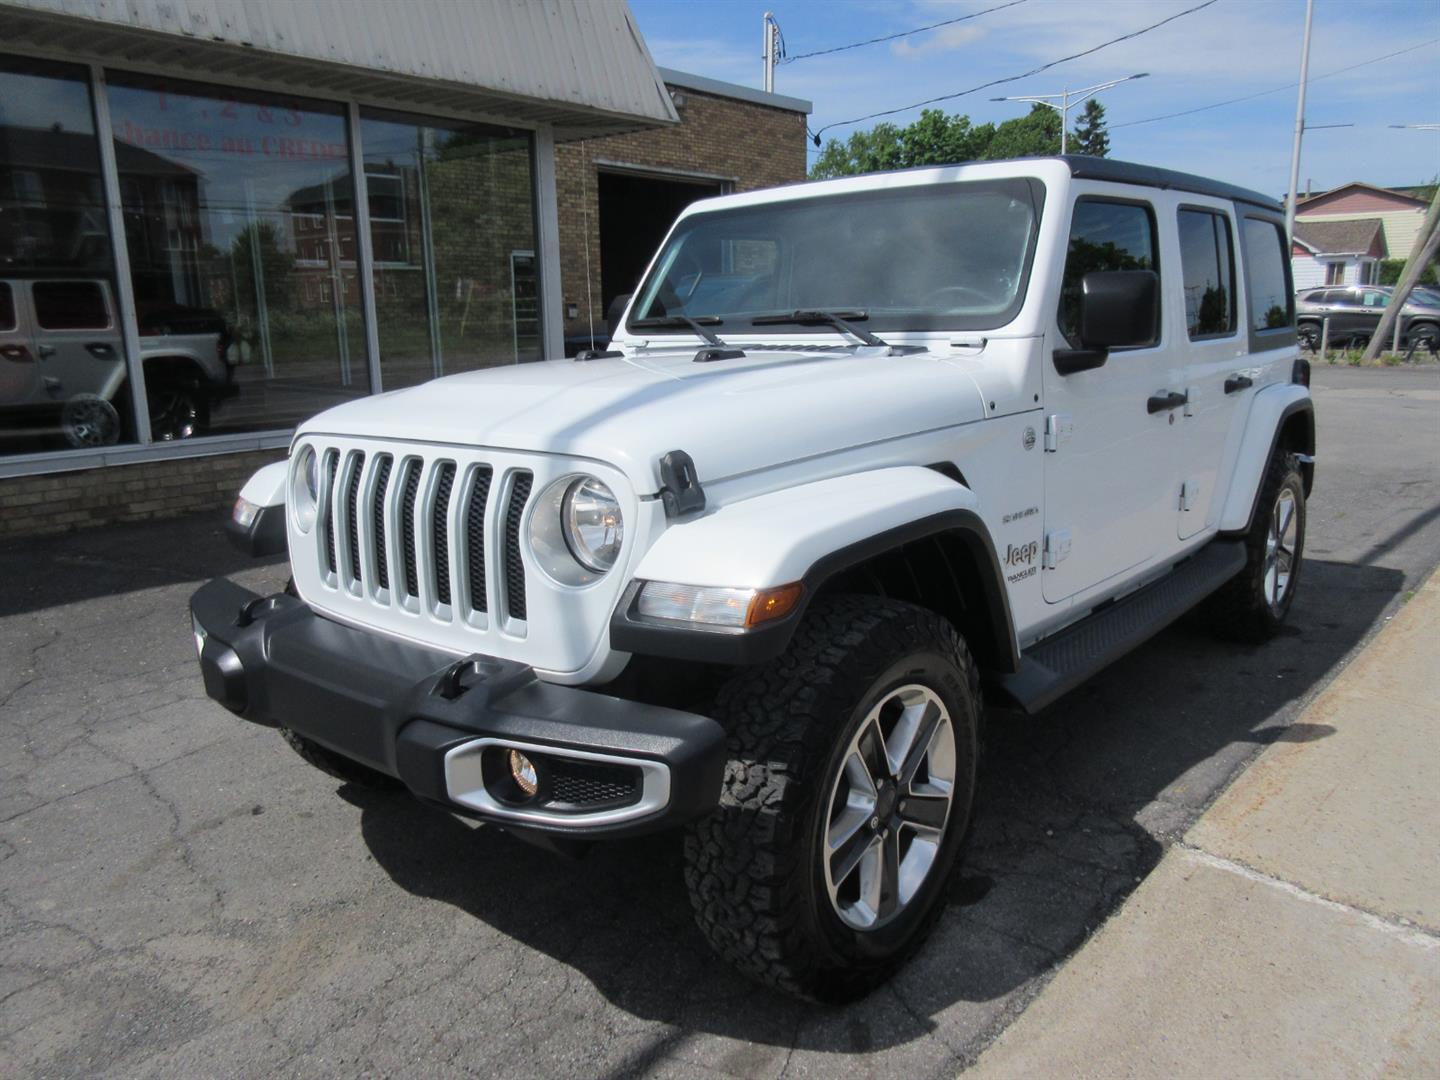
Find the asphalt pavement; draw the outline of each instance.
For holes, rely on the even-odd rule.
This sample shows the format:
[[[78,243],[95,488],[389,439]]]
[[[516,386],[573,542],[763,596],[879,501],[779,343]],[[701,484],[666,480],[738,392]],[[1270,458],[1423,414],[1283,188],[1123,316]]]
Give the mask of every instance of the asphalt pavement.
[[[892,984],[846,1009],[811,1007],[752,986],[712,958],[691,921],[673,837],[608,844],[573,862],[418,805],[403,794],[378,795],[338,784],[308,767],[271,732],[245,725],[202,697],[184,602],[199,580],[226,572],[252,588],[279,587],[283,565],[247,566],[225,544],[213,518],[149,524],[0,546],[0,1075],[224,1075],[392,1073],[595,1076],[953,1075],[976,1060],[1184,836],[1227,783],[1269,745],[1325,738],[1297,715],[1440,559],[1440,370],[1316,368],[1319,474],[1310,507],[1308,560],[1286,635],[1260,648],[1215,642],[1193,621],[1168,631],[1035,719],[991,716],[979,813],[968,860],[951,882],[951,903],[928,947]]]

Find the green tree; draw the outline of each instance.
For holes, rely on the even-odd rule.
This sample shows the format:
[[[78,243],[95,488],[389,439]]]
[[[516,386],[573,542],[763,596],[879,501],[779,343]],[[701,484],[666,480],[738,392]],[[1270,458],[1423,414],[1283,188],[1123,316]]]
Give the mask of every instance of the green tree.
[[[1087,101],[1084,109],[1078,121],[1068,148],[1070,153],[1100,157],[1107,157],[1110,147],[1105,122],[1105,109],[1097,100],[1092,98]]]
[[[845,142],[829,139],[810,170],[812,180],[927,165],[942,165],[969,161],[1051,155],[1059,150],[1060,120],[1057,111],[1036,104],[1029,114],[997,125],[987,123],[975,126],[965,114],[946,115],[942,110],[924,110],[918,120],[903,128],[885,121],[868,130],[853,132]]]

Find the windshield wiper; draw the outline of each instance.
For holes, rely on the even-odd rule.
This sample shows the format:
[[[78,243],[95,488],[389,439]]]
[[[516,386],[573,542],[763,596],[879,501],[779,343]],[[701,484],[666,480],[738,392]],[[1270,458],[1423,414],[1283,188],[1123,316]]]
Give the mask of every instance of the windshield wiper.
[[[868,311],[860,310],[844,310],[836,311],[816,309],[801,309],[781,314],[756,316],[750,320],[755,325],[793,324],[798,325],[829,325],[840,331],[854,336],[867,345],[891,348],[888,343],[869,331],[853,325],[853,322],[869,319]]]
[[[634,329],[688,328],[708,344],[725,348],[724,341],[706,327],[722,324],[722,319],[716,316],[705,316],[693,317],[682,314],[673,314],[632,320],[629,325]]]
[[[721,325],[723,320],[717,316],[705,316],[693,317],[682,314],[669,315],[632,320],[629,325],[634,329],[657,328],[676,328],[687,327],[708,344],[695,354],[694,362],[702,362],[742,358],[746,355],[742,350],[730,347],[717,335],[705,327],[713,325]]]

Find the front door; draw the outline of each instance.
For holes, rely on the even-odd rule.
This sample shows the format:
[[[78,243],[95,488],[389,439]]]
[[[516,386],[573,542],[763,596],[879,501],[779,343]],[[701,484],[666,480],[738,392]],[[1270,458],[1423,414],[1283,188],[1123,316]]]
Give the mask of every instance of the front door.
[[[28,315],[18,284],[0,280],[0,408],[29,405],[36,403],[39,384],[36,361],[32,346]]]
[[[1059,347],[1078,347],[1078,317],[1083,275],[1093,271],[1151,269],[1161,273],[1159,339],[1147,346],[1113,350],[1102,367],[1061,376],[1047,359],[1043,379],[1046,425],[1043,593],[1047,602],[1056,603],[1108,582],[1121,584],[1127,572],[1178,548],[1174,525],[1182,429],[1180,408],[1154,408],[1149,401],[1184,391],[1184,346],[1178,341],[1164,296],[1168,267],[1162,267],[1155,206],[1146,201],[1095,195],[1078,198],[1073,211],[1059,318]]]

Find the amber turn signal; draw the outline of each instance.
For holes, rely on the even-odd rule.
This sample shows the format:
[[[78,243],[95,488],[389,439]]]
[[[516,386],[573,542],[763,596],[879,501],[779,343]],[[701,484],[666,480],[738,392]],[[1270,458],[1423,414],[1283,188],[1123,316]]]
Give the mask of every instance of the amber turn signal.
[[[753,628],[762,624],[782,618],[791,613],[799,602],[804,590],[803,584],[799,582],[757,591],[749,605],[744,625],[748,628]]]

